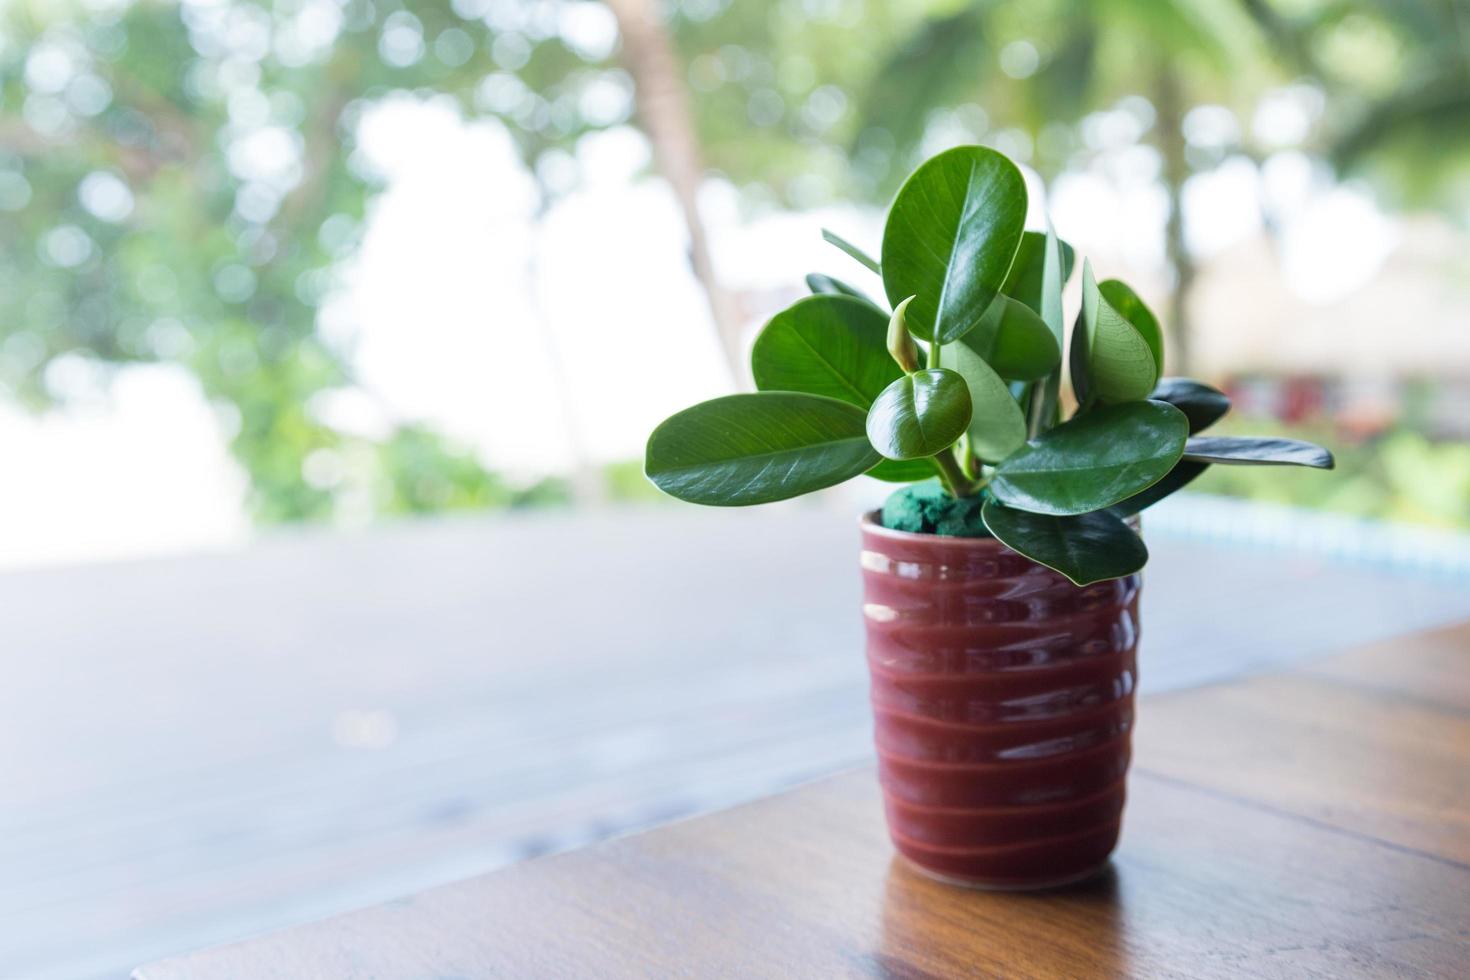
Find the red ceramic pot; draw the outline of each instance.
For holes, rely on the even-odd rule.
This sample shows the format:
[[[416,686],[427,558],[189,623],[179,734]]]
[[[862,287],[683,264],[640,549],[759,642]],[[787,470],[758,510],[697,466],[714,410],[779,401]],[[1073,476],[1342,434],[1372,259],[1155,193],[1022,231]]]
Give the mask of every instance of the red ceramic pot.
[[[1082,879],[1103,867],[1119,836],[1133,719],[1140,575],[1083,587],[987,538],[958,538],[888,530],[870,513],[862,520],[864,608],[879,770],[891,839],[900,853],[922,871],[945,880],[978,887],[1020,889],[1048,887]]]

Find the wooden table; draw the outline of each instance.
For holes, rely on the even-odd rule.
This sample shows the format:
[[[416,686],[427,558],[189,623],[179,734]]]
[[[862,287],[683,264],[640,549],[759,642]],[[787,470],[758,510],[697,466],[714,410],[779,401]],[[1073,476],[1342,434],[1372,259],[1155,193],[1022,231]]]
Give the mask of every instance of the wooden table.
[[[324,922],[143,967],[136,980],[550,977],[906,977],[973,976],[1363,977],[1470,976],[1470,624],[1386,643],[1267,676],[1149,698],[1142,707],[1123,841],[1109,871],[1085,885],[1049,894],[992,894],[955,889],[924,879],[895,858],[886,839],[873,772],[857,771],[736,809],[506,870]]]

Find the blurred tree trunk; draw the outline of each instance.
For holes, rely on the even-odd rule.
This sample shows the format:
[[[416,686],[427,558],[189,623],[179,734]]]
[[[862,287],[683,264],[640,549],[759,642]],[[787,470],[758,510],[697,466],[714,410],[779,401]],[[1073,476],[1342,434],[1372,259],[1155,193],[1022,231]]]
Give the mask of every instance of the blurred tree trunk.
[[[643,128],[651,142],[656,166],[675,192],[688,229],[690,264],[706,295],[721,346],[734,379],[742,379],[744,354],[740,336],[742,318],[734,296],[720,285],[697,203],[703,176],[703,165],[683,72],[667,30],[659,15],[656,0],[605,0],[616,18],[622,40],[622,56],[635,83],[636,103]]]
[[[1189,320],[1189,300],[1196,275],[1196,268],[1187,247],[1183,209],[1183,189],[1189,173],[1182,123],[1185,110],[1180,80],[1175,68],[1166,62],[1159,67],[1155,80],[1154,101],[1156,116],[1156,132],[1163,163],[1162,174],[1168,197],[1169,210],[1166,228],[1165,251],[1174,279],[1166,323],[1171,331],[1168,347],[1172,352],[1172,372],[1187,375],[1191,368],[1191,332]]]

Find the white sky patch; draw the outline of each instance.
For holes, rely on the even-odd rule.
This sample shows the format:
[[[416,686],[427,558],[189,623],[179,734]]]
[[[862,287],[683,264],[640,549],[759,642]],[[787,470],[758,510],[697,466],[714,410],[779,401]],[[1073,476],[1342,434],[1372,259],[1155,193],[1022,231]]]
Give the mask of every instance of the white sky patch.
[[[1347,297],[1370,282],[1400,241],[1396,223],[1382,213],[1367,193],[1347,186],[1337,186],[1315,195],[1284,229],[1282,237],[1282,264],[1286,280],[1294,292],[1308,302],[1324,304]]]
[[[1185,228],[1188,249],[1197,256],[1205,259],[1258,234],[1262,228],[1259,200],[1260,172],[1251,161],[1242,157],[1230,157],[1215,169],[1191,178],[1185,184],[1183,192],[1185,213],[1189,218]]]
[[[0,485],[0,568],[127,558],[233,546],[247,539],[250,529],[243,511],[245,476],[229,455],[223,431],[193,377],[181,366],[131,366],[117,371],[108,396],[92,396],[40,416],[0,403],[0,439],[11,462],[10,474]]]

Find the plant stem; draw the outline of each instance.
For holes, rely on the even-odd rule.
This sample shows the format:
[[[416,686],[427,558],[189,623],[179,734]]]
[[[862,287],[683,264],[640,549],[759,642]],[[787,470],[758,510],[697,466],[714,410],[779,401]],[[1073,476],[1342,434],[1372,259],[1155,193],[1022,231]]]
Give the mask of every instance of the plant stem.
[[[955,457],[952,446],[931,458],[939,474],[940,481],[952,497],[958,498],[971,496],[977,488],[974,482],[965,473]]]

